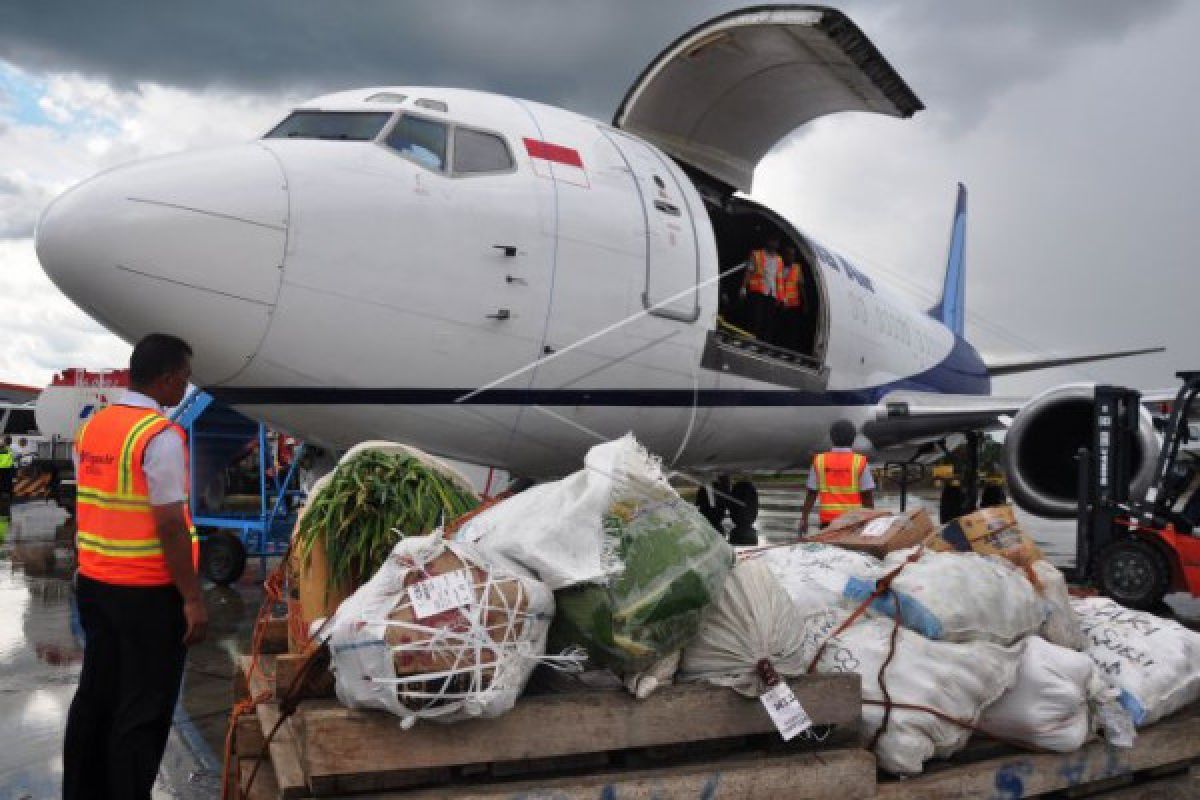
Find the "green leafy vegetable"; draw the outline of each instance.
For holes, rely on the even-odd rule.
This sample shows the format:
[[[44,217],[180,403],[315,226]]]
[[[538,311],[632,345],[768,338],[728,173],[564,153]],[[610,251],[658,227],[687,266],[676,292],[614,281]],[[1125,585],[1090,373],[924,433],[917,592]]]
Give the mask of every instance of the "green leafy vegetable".
[[[410,454],[365,450],[349,460],[339,464],[328,483],[311,499],[298,525],[295,545],[300,559],[305,562],[318,541],[322,541],[329,565],[328,588],[357,583],[374,574],[401,537],[427,534],[437,527],[475,508],[479,502],[475,494]]]
[[[697,632],[704,613],[720,594],[733,562],[732,549],[691,505],[672,493],[667,497],[636,496],[612,504],[604,520],[604,529],[625,568],[605,585],[585,585],[556,592],[556,615],[551,631],[551,651],[575,644],[585,647],[593,661],[625,674],[642,670],[659,658],[686,644]]]

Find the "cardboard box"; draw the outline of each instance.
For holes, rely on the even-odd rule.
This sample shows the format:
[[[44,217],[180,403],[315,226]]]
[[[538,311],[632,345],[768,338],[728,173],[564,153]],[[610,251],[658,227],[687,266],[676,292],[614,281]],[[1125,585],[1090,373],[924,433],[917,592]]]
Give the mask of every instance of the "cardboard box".
[[[875,557],[882,558],[893,551],[915,546],[927,540],[935,531],[931,518],[923,508],[895,514],[884,511],[864,509],[845,513],[833,521],[825,530],[810,538],[814,541],[869,553]]]
[[[985,508],[958,518],[945,525],[939,533],[929,538],[924,544],[930,549],[940,551],[974,552],[984,555],[1001,555],[1019,566],[1025,567],[1042,558],[1041,551],[1033,541],[1018,525],[1013,508],[1009,505]]]

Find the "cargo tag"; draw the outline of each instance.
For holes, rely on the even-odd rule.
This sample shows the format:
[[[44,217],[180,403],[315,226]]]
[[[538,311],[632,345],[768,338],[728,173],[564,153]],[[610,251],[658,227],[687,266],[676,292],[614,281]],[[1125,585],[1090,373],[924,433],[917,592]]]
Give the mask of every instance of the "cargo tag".
[[[787,683],[782,681],[761,695],[760,699],[785,742],[789,741],[797,735],[811,728],[813,723]]]
[[[423,619],[451,609],[458,608],[469,604],[475,600],[471,577],[468,570],[463,569],[430,578],[411,585],[407,591],[416,618]]]
[[[896,520],[896,516],[888,516],[874,519],[867,523],[859,535],[869,538],[875,538],[882,537],[889,529]]]

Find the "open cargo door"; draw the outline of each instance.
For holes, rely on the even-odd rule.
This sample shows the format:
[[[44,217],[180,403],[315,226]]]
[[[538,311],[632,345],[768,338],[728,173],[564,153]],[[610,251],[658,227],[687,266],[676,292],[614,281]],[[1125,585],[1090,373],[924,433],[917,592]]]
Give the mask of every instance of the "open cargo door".
[[[749,193],[756,164],[782,137],[815,118],[839,111],[866,111],[907,118],[925,106],[849,17],[836,10],[815,6],[779,6],[741,10],[718,17],[685,34],[656,58],[629,90],[614,118],[614,126],[648,140],[672,156],[735,189]]]

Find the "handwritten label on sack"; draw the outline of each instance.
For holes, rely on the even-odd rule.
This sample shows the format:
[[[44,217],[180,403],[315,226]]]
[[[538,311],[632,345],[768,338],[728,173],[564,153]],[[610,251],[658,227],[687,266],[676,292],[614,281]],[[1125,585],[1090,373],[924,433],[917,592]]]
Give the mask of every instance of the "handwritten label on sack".
[[[872,538],[876,538],[881,537],[887,533],[897,518],[893,516],[887,516],[874,519],[867,523],[860,533],[861,537]]]
[[[780,682],[761,695],[760,699],[785,742],[789,740],[812,727],[812,720],[803,708],[788,684],[784,682]]]
[[[408,589],[408,593],[415,617],[421,619],[470,604],[475,600],[470,572],[463,569],[430,578],[411,585]]]

